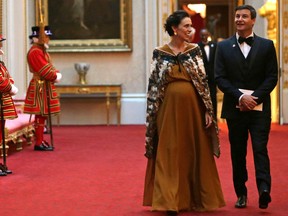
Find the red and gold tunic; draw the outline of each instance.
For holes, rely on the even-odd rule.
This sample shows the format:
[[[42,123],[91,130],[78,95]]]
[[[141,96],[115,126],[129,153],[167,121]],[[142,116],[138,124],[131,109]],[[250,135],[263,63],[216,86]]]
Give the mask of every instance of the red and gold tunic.
[[[11,97],[10,93],[12,86],[13,83],[14,85],[14,81],[10,75],[3,62],[1,60],[0,62],[0,91],[2,94],[3,105],[3,109],[4,119],[12,119],[17,118],[17,112],[16,112],[13,100]],[[0,117],[1,119],[1,115]]]
[[[49,55],[46,51],[44,47],[36,44],[34,44],[30,49],[27,55],[28,64],[31,73],[33,73],[33,77],[30,82],[27,92],[24,108],[24,113],[35,114],[44,116],[48,116],[48,106],[47,104],[49,99],[50,105],[50,110],[51,114],[56,114],[60,112],[60,105],[59,98],[54,85],[54,81],[56,80],[58,70],[52,65],[51,60]],[[48,92],[49,98],[46,97]]]

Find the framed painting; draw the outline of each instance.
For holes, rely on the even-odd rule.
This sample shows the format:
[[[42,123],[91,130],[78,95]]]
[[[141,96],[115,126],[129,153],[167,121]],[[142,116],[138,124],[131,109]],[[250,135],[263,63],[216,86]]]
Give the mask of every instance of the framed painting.
[[[49,44],[49,52],[123,52],[132,51],[132,0],[36,0],[36,24],[38,25],[40,21],[40,10],[44,19],[44,24],[50,27],[53,34]]]

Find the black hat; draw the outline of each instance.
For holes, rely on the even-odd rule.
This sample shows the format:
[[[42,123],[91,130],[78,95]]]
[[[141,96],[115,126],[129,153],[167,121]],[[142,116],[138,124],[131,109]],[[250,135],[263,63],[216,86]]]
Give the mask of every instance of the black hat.
[[[32,33],[29,37],[29,39],[32,39],[34,37],[38,37],[39,35],[39,26],[33,26],[32,29]]]
[[[2,34],[0,34],[0,42],[4,41],[5,40],[7,39],[3,38]]]
[[[39,33],[40,27],[38,26],[33,26],[32,29],[32,33],[29,37],[29,39],[32,39],[34,37],[39,37]],[[45,26],[44,29],[44,31],[47,36],[51,36],[52,34],[51,30],[49,26]]]
[[[44,29],[46,35],[48,36],[52,36],[52,34],[51,30],[49,26],[45,26]]]

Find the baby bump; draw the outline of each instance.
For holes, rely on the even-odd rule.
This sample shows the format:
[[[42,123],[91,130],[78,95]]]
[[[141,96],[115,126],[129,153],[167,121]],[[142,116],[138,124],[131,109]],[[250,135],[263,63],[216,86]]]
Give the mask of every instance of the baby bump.
[[[191,98],[195,97],[195,89],[192,83],[191,82],[183,81],[174,81],[176,82],[171,82],[167,87],[165,94],[165,98],[184,100],[189,100],[189,98]]]

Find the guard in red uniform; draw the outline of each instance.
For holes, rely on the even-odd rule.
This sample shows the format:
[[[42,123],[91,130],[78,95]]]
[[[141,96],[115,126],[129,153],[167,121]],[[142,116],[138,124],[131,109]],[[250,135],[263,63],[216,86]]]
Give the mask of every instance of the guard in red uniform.
[[[49,55],[46,50],[48,46],[49,41],[52,34],[50,28],[47,26],[45,26],[45,34],[41,38],[41,42],[39,35],[40,30],[39,26],[33,26],[32,29],[32,34],[28,37],[32,40],[32,45],[27,55],[27,58],[30,71],[33,75],[28,88],[25,101],[24,109],[24,113],[35,114],[35,131],[36,141],[34,146],[34,150],[39,151],[53,151],[53,147],[49,145],[47,141],[44,140],[44,133],[45,121],[49,114],[48,105],[50,108],[50,114],[55,115],[60,113],[60,105],[59,98],[54,85],[55,82],[59,82],[62,76],[57,69],[53,66]]]
[[[5,120],[8,119],[13,119],[17,118],[17,112],[16,112],[13,100],[11,96],[15,95],[18,91],[18,88],[14,85],[14,81],[10,75],[3,61],[0,61],[0,91],[2,95],[2,98],[0,98],[2,100],[3,104],[3,113],[4,123],[3,127],[5,127]],[[5,171],[6,169],[3,164],[0,164],[0,176],[4,176],[6,175]],[[2,48],[2,42],[6,39],[1,36],[3,35],[0,35],[0,55],[3,55],[4,53],[1,48]],[[2,141],[3,137],[2,130],[0,130],[0,138],[1,146],[3,145]],[[0,124],[0,128],[2,128],[2,120],[1,118]]]

